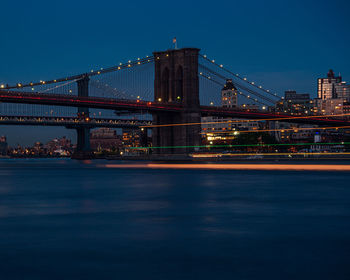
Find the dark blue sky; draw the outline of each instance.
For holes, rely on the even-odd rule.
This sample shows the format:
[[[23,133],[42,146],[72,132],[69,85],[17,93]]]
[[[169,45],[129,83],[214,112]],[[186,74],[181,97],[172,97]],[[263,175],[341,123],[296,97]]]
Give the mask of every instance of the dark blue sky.
[[[14,1],[2,0],[0,6],[1,11],[0,24],[1,31],[0,58],[0,83],[12,83],[53,78],[86,71],[93,68],[109,66],[119,62],[151,54],[155,50],[163,50],[171,47],[171,39],[176,35],[179,47],[193,46],[201,48],[202,52],[228,68],[282,94],[284,90],[293,89],[316,96],[316,78],[326,74],[329,68],[333,68],[336,73],[340,72],[345,80],[350,80],[350,36],[349,31],[350,21],[347,14],[350,7],[349,1],[334,0],[302,1],[177,1]],[[29,144],[37,140],[45,141],[50,137],[66,135],[74,137],[74,133],[64,129],[0,127],[0,134],[6,134],[11,145],[16,142]]]

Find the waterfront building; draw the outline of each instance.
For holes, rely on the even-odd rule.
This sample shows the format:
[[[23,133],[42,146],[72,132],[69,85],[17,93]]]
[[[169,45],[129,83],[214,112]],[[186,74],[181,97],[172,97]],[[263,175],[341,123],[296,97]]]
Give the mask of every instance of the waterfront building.
[[[116,130],[109,128],[98,128],[100,129],[93,130],[90,135],[90,143],[91,149],[99,151],[105,150],[109,151],[112,150],[116,150],[120,148],[122,144],[121,136],[117,135]]]
[[[123,128],[122,133],[122,139],[123,153],[131,155],[140,154],[144,154],[149,152],[147,148],[145,147],[151,146],[151,138],[147,135],[147,130],[143,128],[139,129]],[[133,148],[138,147],[138,150]]]
[[[202,138],[205,143],[213,144],[216,142],[228,142],[234,139],[239,135],[239,131],[256,130],[260,129],[264,127],[264,123],[256,121],[244,122],[244,120],[228,118],[221,118],[209,116],[207,117],[202,117],[201,122],[202,122],[201,129]]]
[[[135,129],[123,128],[122,133],[122,142],[124,147],[140,147],[141,145],[141,138],[140,131]]]
[[[6,155],[7,153],[8,146],[6,137],[5,136],[1,136],[0,139],[0,155]]]
[[[73,150],[72,144],[70,139],[67,139],[65,136],[61,138],[56,138],[48,142],[44,145],[44,149],[45,149],[47,154],[49,155],[60,154],[65,155],[69,155]],[[64,151],[64,152],[61,153],[61,151]],[[60,152],[56,152],[59,151],[60,151]]]
[[[341,98],[324,99],[324,100],[317,98],[314,101],[315,108],[314,109],[315,114],[322,115],[336,115],[343,114],[344,112],[344,100]],[[349,102],[345,102],[346,105]],[[346,108],[348,107],[347,105]]]
[[[292,123],[288,123],[284,122],[276,121],[271,128],[275,129],[269,134],[273,135],[278,142],[286,143],[290,143],[290,142],[294,143],[307,142],[313,142],[314,137],[317,130],[312,129],[310,130],[303,130],[303,128],[317,128],[317,125],[302,124]]]
[[[314,102],[310,99],[310,95],[306,93],[297,93],[296,91],[292,90],[287,90],[289,91],[285,91],[285,95],[284,96],[281,100],[276,103],[276,112],[287,113],[293,115],[308,115],[313,114],[314,108]]]

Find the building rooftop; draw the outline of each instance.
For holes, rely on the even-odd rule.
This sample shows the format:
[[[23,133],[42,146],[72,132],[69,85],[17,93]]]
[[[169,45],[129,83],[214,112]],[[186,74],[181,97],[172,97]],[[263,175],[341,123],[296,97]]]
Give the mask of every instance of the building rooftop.
[[[237,89],[234,84],[232,80],[233,79],[228,79],[227,78],[226,83],[223,88],[222,90],[237,90]]]

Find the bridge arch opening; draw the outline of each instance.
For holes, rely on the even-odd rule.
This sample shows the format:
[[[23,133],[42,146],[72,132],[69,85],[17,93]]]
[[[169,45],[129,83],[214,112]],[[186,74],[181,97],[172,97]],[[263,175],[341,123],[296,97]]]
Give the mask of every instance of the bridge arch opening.
[[[162,75],[161,92],[160,96],[161,100],[159,101],[169,101],[170,98],[169,93],[169,70],[167,67],[163,70]]]

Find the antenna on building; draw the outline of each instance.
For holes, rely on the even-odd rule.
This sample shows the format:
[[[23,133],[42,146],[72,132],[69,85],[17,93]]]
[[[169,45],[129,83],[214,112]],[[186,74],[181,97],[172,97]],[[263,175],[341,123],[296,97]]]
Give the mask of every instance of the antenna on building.
[[[177,49],[177,40],[175,36],[173,39],[174,49]]]

